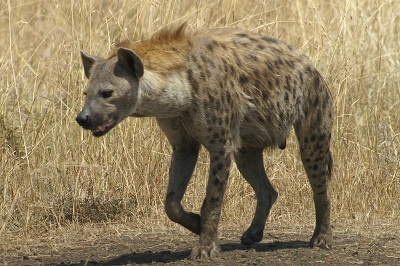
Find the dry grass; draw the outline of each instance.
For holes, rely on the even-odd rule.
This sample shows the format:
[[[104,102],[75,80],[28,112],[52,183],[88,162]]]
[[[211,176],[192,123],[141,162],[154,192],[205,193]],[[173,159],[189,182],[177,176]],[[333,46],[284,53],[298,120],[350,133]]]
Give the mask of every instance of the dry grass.
[[[66,224],[79,224],[85,222],[121,222],[132,221],[151,226],[158,224],[172,226],[162,210],[171,150],[154,119],[128,119],[102,139],[95,139],[81,129],[74,120],[82,104],[82,91],[86,81],[80,64],[79,53],[81,49],[96,55],[106,55],[114,42],[127,37],[138,39],[148,36],[165,25],[187,20],[191,28],[229,26],[252,30],[284,40],[308,54],[326,79],[335,98],[336,116],[332,147],[335,165],[332,186],[332,214],[334,223],[344,222],[367,224],[393,223],[399,219],[400,199],[400,113],[396,110],[400,108],[400,19],[397,0],[322,1],[308,0],[269,1],[245,0],[159,1],[155,0],[127,1],[65,1],[1,0],[0,5],[0,139],[1,146],[0,177],[0,239],[11,239],[22,235],[35,236]],[[269,176],[281,195],[271,214],[272,223],[296,223],[309,225],[314,223],[313,205],[310,190],[298,154],[297,144],[292,134],[285,151],[266,152],[265,159]],[[234,167],[230,179],[222,218],[223,222],[244,226],[249,224],[254,208],[254,194]],[[203,151],[183,204],[190,210],[199,210],[205,190],[208,155]]]

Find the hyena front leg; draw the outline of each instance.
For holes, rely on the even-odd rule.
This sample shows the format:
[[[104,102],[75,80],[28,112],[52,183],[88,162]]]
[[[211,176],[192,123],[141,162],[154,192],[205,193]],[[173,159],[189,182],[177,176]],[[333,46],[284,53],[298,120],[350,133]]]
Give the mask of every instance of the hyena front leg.
[[[241,238],[241,243],[245,245],[250,245],[261,241],[263,237],[263,233],[266,221],[268,217],[271,208],[277,198],[278,194],[273,187],[266,174],[263,162],[263,149],[250,149],[242,148],[239,152],[235,153],[235,159],[237,167],[243,176],[255,191],[257,202],[255,214],[251,225],[243,234]]]
[[[158,119],[157,121],[169,140],[173,148],[173,151],[169,173],[169,181],[166,198],[165,209],[168,217],[173,221],[180,224],[194,233],[200,235],[200,215],[186,212],[181,205],[181,201],[186,190],[196,164],[200,147],[200,144],[188,135],[184,129],[180,121],[172,119]]]
[[[206,195],[201,210],[201,230],[199,242],[199,246],[193,249],[191,256],[193,258],[201,258],[212,257],[216,255],[220,252],[218,241],[218,225],[222,206],[223,198],[230,169],[231,163],[231,154],[224,148],[214,150],[209,150],[210,154],[210,171],[206,193]]]

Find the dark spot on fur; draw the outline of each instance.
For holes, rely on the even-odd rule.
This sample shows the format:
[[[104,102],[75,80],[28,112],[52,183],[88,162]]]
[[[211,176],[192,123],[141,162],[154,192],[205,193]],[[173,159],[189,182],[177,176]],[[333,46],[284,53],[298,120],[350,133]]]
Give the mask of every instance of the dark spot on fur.
[[[325,179],[318,185],[316,186],[319,188],[323,187],[326,183],[326,179]]]
[[[235,57],[236,64],[238,67],[242,67],[242,63],[240,59],[237,57]]]
[[[227,91],[226,94],[227,98],[227,102],[230,103],[231,101],[231,96],[229,91]]]
[[[226,115],[224,119],[225,125],[229,125],[229,115]]]
[[[210,199],[210,203],[213,204],[219,203],[220,199],[220,197],[211,197]]]
[[[197,61],[197,57],[196,59],[195,55],[192,55],[191,58],[192,60],[196,65]]]
[[[206,81],[206,72],[202,71],[200,74],[200,78],[202,81]]]
[[[215,100],[214,96],[212,95],[211,94],[209,90],[208,92],[208,97],[209,99],[211,104],[213,104]]]
[[[315,158],[314,162],[317,163],[323,159],[323,157],[319,157]]]
[[[257,48],[261,50],[265,49],[265,46],[263,44],[259,43],[257,46]]]
[[[319,167],[318,164],[314,164],[313,166],[313,170],[316,171],[320,168]]]
[[[285,94],[285,101],[288,102],[289,102],[289,95],[287,91]]]
[[[262,92],[262,93],[263,100],[267,100],[265,99],[269,98],[269,94],[267,90],[263,89]]]
[[[299,74],[299,78],[301,83],[302,86],[304,82],[303,77],[303,73],[300,72]]]
[[[281,58],[277,58],[279,59],[274,62],[274,63],[276,67],[280,67],[283,63],[283,60]]]
[[[287,60],[286,63],[288,67],[293,68],[294,68],[294,62],[291,60]]]
[[[249,43],[242,42],[241,44],[243,48],[244,47],[246,49],[250,49],[251,48]]]
[[[325,191],[319,192],[316,194],[321,195],[322,195],[326,193],[326,189]]]
[[[250,37],[247,38],[253,42],[257,43],[259,41],[257,39]]]
[[[267,61],[269,62],[266,62],[266,64],[268,67],[269,71],[273,72],[273,64],[272,66],[271,62]]]
[[[245,37],[249,36],[245,33],[239,33],[237,34],[236,35],[236,36],[241,37]]]
[[[278,88],[280,84],[280,79],[276,77],[275,80],[275,84]]]
[[[216,111],[220,111],[221,107],[221,102],[218,98],[215,103],[215,105]]]
[[[313,134],[312,133],[310,141],[311,140],[313,142],[317,141],[316,140],[316,136],[317,135]]]
[[[287,75],[285,78],[286,82],[286,85],[285,85],[287,89],[290,89],[291,88],[290,83],[291,79],[290,76]]]
[[[256,119],[257,118],[259,122],[263,123],[264,121],[264,120],[263,116],[259,113],[257,113],[256,115]]]
[[[199,85],[198,81],[194,78],[193,73],[194,72],[190,69],[187,71],[188,79],[192,87],[197,94],[199,91]]]
[[[248,82],[249,80],[249,78],[247,76],[243,75],[241,75],[239,79],[239,81],[242,85]]]
[[[213,60],[212,60],[208,58],[207,59],[207,64],[213,68],[216,68],[216,66]],[[209,70],[209,68],[206,69]]]
[[[330,101],[330,96],[328,92],[326,92],[325,95],[323,102],[323,109],[326,109],[327,106]]]
[[[203,62],[203,63],[207,63],[207,59],[204,54],[201,54],[201,58]]]
[[[320,151],[319,154],[320,154],[324,153],[321,151],[323,147],[323,146],[317,143],[315,146],[315,150]]]
[[[254,62],[258,62],[258,60],[257,56],[253,53],[251,54],[250,55],[250,59],[254,61]]]
[[[236,75],[236,71],[233,65],[230,65],[229,70],[230,70],[230,74],[234,76]]]
[[[276,44],[277,42],[277,40],[273,38],[267,36],[263,36],[261,39],[265,41],[265,42],[272,43]]]
[[[314,123],[315,127],[319,127],[322,123],[322,112],[319,111],[316,115],[316,117]]]
[[[308,108],[304,110],[304,116],[307,117],[308,117],[309,113],[309,112]]]
[[[318,73],[315,77],[314,82],[314,88],[317,88],[315,89],[319,88],[320,84],[320,78]]]
[[[207,49],[211,51],[212,52],[213,52],[214,46],[212,43],[210,43],[206,45]]]

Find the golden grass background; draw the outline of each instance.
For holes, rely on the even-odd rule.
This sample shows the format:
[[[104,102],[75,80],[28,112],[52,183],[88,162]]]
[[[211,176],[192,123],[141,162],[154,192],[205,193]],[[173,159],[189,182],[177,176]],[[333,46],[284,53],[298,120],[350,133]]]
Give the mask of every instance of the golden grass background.
[[[35,236],[69,224],[78,225],[84,223],[133,222],[141,226],[177,226],[168,221],[163,208],[171,150],[154,119],[128,119],[103,138],[97,140],[77,126],[75,118],[82,105],[85,80],[79,57],[79,50],[106,57],[114,42],[127,38],[138,40],[149,36],[166,25],[187,21],[192,29],[207,27],[235,27],[250,30],[281,39],[308,54],[327,81],[335,101],[336,115],[332,145],[334,160],[334,174],[331,184],[333,224],[394,224],[399,220],[400,200],[400,38],[399,34],[400,20],[397,0],[322,1],[312,0],[265,1],[244,0],[159,1],[155,0],[85,1],[0,0],[0,144],[1,150],[0,173],[0,241],[13,239],[19,236]],[[267,173],[279,193],[279,198],[272,210],[269,223],[303,224],[309,226],[314,224],[314,209],[310,189],[298,153],[297,143],[292,131],[286,151],[266,151],[265,158]],[[254,209],[255,195],[234,166],[231,173],[221,221],[226,225],[245,228],[250,223]],[[183,203],[188,210],[198,212],[204,196],[208,167],[208,155],[203,149]]]

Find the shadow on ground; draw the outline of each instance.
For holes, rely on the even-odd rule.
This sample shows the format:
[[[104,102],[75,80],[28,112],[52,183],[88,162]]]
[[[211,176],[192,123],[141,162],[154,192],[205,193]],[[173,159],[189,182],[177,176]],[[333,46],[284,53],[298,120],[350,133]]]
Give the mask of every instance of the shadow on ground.
[[[190,250],[187,249],[182,251],[164,251],[154,252],[150,251],[126,254],[104,261],[88,261],[75,264],[67,264],[63,263],[59,264],[50,264],[56,266],[67,265],[71,266],[76,265],[102,265],[100,266],[110,265],[142,264],[161,263],[168,263],[181,261],[187,259],[190,255]],[[251,250],[258,252],[264,252],[280,250],[284,250],[306,248],[308,247],[308,242],[302,241],[289,241],[287,242],[260,243],[250,246],[245,246],[238,243],[230,243],[222,244],[221,247],[222,252],[229,252]]]

